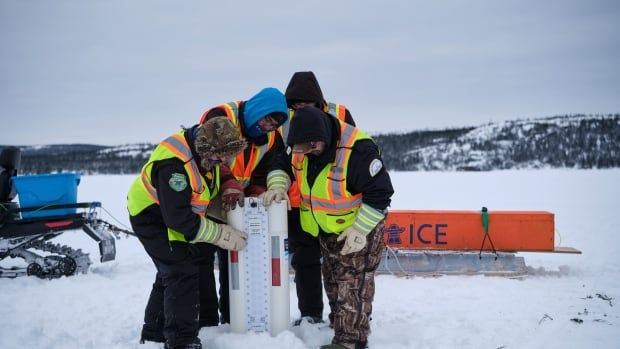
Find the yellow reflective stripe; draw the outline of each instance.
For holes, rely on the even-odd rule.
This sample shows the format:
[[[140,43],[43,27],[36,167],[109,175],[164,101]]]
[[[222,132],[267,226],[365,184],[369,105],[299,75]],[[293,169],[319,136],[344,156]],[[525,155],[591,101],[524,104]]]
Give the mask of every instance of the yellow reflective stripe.
[[[228,117],[233,123],[236,127],[238,123],[238,112],[239,102],[235,101],[236,102],[229,102],[221,106],[225,110]]]
[[[281,188],[288,189],[290,185],[290,180],[288,176],[285,171],[281,170],[275,170],[270,172],[267,176],[267,189],[277,188]]]
[[[216,241],[221,233],[218,224],[204,217],[200,217],[200,224],[199,229],[194,240],[194,241],[198,240],[210,242]]]
[[[358,231],[368,234],[385,216],[382,212],[366,204],[362,204],[354,222],[353,225]]]

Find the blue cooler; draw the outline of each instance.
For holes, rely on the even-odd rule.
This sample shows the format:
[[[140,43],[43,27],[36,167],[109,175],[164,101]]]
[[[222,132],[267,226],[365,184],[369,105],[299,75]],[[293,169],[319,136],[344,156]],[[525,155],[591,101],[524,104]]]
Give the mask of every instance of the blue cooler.
[[[77,187],[80,181],[80,175],[77,173],[61,173],[57,174],[52,174],[21,176],[11,177],[18,195],[20,207],[24,208],[60,204],[73,204],[77,202]],[[65,209],[44,210],[40,210],[21,213],[22,218],[29,218],[68,215],[76,213],[76,208],[63,208]]]

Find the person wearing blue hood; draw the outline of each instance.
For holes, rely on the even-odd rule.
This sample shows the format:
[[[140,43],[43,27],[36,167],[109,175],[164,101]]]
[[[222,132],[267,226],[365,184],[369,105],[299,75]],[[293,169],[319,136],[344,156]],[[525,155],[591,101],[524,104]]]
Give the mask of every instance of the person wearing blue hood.
[[[220,189],[222,194],[220,198],[222,207],[226,210],[233,208],[238,204],[243,205],[244,196],[258,196],[267,190],[266,178],[277,156],[286,149],[280,133],[275,131],[288,120],[288,107],[285,95],[276,88],[266,87],[246,101],[241,100],[225,103],[209,109],[202,115],[200,123],[219,116],[225,116],[236,126],[248,143],[248,147],[228,162],[228,166],[234,178],[222,182]],[[227,251],[223,249],[218,249],[220,292],[219,306],[221,315],[220,320],[221,324],[230,322],[229,309]],[[218,216],[211,216],[224,222],[225,214]],[[206,318],[211,318],[211,314],[204,314]],[[226,166],[222,166],[222,171],[227,171]]]

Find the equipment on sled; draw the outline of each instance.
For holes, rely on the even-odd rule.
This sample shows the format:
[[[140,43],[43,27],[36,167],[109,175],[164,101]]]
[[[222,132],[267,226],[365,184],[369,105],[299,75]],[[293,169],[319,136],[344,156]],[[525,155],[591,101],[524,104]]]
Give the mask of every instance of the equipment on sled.
[[[100,202],[77,203],[77,188],[80,175],[72,173],[51,174],[32,176],[17,176],[21,154],[18,147],[6,147],[0,154],[0,262],[9,257],[22,259],[27,266],[0,267],[0,277],[14,278],[20,276],[31,275],[43,278],[54,278],[86,272],[91,263],[88,254],[71,247],[49,241],[69,230],[82,230],[98,243],[102,262],[114,260],[116,252],[114,239],[119,237],[119,233],[133,234],[132,232],[117,227],[99,218]],[[13,201],[17,195],[20,203]]]
[[[555,230],[553,213],[542,211],[489,211],[484,206],[481,211],[390,211],[386,219],[384,233],[387,250],[377,271],[408,275],[473,274],[511,276],[521,276],[527,274],[527,268],[523,257],[516,257],[516,252],[544,252],[580,254],[580,251],[570,247],[559,247],[554,245]]]

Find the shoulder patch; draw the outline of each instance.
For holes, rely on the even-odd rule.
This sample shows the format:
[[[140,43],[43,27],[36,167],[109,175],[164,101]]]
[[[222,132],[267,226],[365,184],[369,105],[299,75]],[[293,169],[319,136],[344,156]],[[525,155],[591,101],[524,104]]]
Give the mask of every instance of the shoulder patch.
[[[174,190],[178,192],[183,191],[187,186],[187,180],[185,175],[180,173],[173,173],[170,178],[169,181],[169,186]]]
[[[370,163],[369,170],[371,177],[374,177],[383,167],[381,160],[377,159],[375,159]]]

